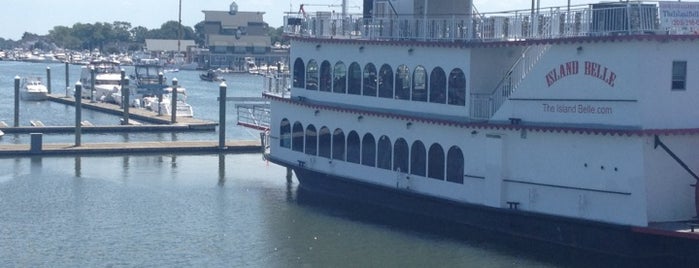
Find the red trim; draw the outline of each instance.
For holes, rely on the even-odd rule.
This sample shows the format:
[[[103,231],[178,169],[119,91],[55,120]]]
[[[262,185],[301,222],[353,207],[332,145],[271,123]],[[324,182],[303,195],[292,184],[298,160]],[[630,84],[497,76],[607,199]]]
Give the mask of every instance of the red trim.
[[[540,132],[556,132],[560,133],[606,135],[615,136],[642,136],[665,135],[694,135],[699,134],[699,128],[681,129],[626,129],[571,127],[561,126],[557,127],[551,126],[521,125],[501,124],[482,122],[464,122],[407,115],[395,113],[380,112],[361,109],[345,108],[334,106],[318,104],[313,104],[288,98],[281,97],[263,92],[263,97],[291,104],[308,107],[312,109],[335,111],[354,114],[396,119],[419,122],[431,124],[467,128],[503,130],[524,130]]]
[[[307,42],[334,44],[349,44],[358,45],[362,44],[369,45],[387,45],[421,47],[439,47],[462,48],[497,47],[528,46],[532,45],[551,44],[586,43],[611,42],[640,41],[656,41],[660,42],[673,41],[694,41],[699,39],[699,35],[677,35],[655,34],[641,34],[637,35],[598,36],[590,36],[572,37],[549,39],[543,39],[515,41],[486,41],[480,42],[476,40],[472,41],[459,40],[450,42],[448,41],[429,41],[407,40],[377,40],[357,39],[325,38],[294,36],[288,36],[291,40]]]
[[[663,236],[670,237],[674,237],[688,239],[699,240],[699,233],[691,233],[671,231],[656,229],[645,227],[633,227],[630,229],[634,232],[646,234]]]

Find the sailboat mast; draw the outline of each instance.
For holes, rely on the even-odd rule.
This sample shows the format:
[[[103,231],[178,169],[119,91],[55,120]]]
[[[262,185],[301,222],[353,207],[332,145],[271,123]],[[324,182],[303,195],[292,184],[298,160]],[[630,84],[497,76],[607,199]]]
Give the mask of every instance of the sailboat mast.
[[[179,53],[181,52],[181,48],[182,30],[182,23],[181,16],[182,4],[182,0],[179,0],[179,4],[178,19],[179,26],[178,31],[178,39],[177,46],[178,44],[178,49],[177,53]]]

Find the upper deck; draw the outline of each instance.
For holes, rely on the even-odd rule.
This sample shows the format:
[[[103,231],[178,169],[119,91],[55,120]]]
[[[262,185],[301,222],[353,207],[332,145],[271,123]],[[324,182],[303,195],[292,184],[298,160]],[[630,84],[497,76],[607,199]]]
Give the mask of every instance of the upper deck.
[[[635,1],[591,4],[587,5],[550,7],[535,9],[485,13],[474,11],[458,14],[417,13],[421,8],[396,9],[392,1],[375,0],[370,13],[365,9],[364,15],[324,12],[307,13],[302,9],[299,13],[289,14],[284,18],[284,33],[288,36],[300,38],[356,39],[376,41],[396,41],[405,40],[431,42],[493,42],[599,36],[652,34],[675,35],[699,34],[699,2],[671,2],[667,1],[653,2]]]

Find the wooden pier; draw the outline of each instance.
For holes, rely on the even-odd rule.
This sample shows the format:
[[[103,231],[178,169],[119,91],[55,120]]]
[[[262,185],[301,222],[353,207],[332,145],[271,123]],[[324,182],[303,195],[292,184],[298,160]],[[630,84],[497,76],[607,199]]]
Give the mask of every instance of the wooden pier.
[[[129,109],[129,118],[133,120],[155,124],[171,124],[170,119],[170,115],[159,115],[155,112],[150,110],[139,108]],[[123,109],[118,105],[113,103],[95,102],[86,99],[80,102],[83,109],[84,108],[94,110],[114,115],[120,116],[124,113]],[[177,124],[194,126],[198,129],[209,128],[214,129],[218,124],[212,121],[198,119],[190,117],[176,117]],[[75,105],[75,100],[72,96],[68,97],[60,94],[51,94],[47,100],[68,105]]]
[[[42,148],[32,148],[27,144],[0,144],[0,158],[11,158],[33,156],[82,156],[97,155],[152,154],[167,154],[171,153],[184,154],[236,153],[262,153],[262,148],[260,141],[227,141],[224,148],[220,148],[218,142],[210,141],[182,141],[160,142],[123,142],[101,143],[84,143],[80,146],[75,146],[72,144],[45,144],[39,146]]]

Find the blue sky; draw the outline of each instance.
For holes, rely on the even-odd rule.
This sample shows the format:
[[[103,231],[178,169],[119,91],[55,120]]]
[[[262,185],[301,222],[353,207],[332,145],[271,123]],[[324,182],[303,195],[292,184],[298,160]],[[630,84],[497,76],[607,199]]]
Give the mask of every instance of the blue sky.
[[[165,22],[169,20],[178,20],[178,0],[0,0],[0,38],[19,40],[24,32],[28,32],[43,35],[57,25],[71,26],[78,22],[85,23],[124,21],[130,22],[134,26],[143,26],[149,29],[158,28]],[[264,19],[271,26],[277,27],[281,26],[283,13],[291,10],[295,12],[301,3],[312,4],[322,3],[335,5],[340,4],[342,0],[238,0],[239,11],[265,11]],[[182,23],[187,26],[193,26],[204,19],[203,10],[228,10],[231,0],[182,0]],[[482,12],[501,10],[523,9],[531,7],[531,0],[474,0],[477,9]],[[567,0],[539,0],[542,6],[565,5]],[[361,6],[362,0],[348,0],[349,6]],[[582,0],[571,0],[572,4],[578,4],[590,2]],[[348,11],[358,13],[362,11],[354,8]]]

